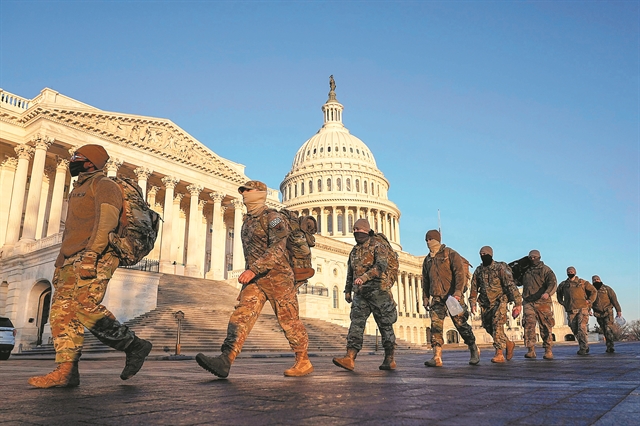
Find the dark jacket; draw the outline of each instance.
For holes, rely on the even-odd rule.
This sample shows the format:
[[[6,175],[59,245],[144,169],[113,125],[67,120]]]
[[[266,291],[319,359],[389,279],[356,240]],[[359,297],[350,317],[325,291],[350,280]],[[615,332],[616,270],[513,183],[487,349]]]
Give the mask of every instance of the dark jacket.
[[[551,296],[556,292],[557,284],[557,280],[553,271],[541,261],[537,266],[532,266],[526,270],[522,277],[523,295],[524,301],[532,303],[539,301],[544,293],[548,293],[549,297],[548,302],[551,303]]]
[[[621,308],[617,299],[617,295],[612,288],[604,284],[597,291],[597,297],[595,301],[592,306],[594,314],[601,314],[615,307],[617,313],[622,312]]]
[[[488,266],[479,265],[474,272],[471,282],[470,303],[472,306],[478,299],[480,306],[486,309],[492,306],[505,295],[509,302],[515,302],[516,305],[522,305],[522,297],[514,282],[511,269],[506,263],[494,261]]]
[[[423,294],[427,296],[443,298],[449,295],[461,297],[468,282],[468,269],[464,260],[455,250],[447,247],[443,244],[433,258],[429,253],[424,259],[422,269],[422,276]]]

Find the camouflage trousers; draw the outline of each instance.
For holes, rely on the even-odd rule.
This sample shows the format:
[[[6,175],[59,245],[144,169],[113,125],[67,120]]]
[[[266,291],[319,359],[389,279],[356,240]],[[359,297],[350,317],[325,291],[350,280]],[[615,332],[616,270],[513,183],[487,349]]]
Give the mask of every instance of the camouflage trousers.
[[[535,302],[524,302],[523,311],[524,342],[526,347],[534,347],[536,342],[536,324],[539,324],[539,328],[544,348],[551,348],[553,339],[552,330],[555,325],[555,320],[553,314],[553,305],[550,299],[548,302],[539,300]]]
[[[119,323],[111,312],[104,306],[100,304],[104,297],[108,283],[120,260],[109,251],[97,261],[97,278],[83,279],[76,274],[75,265],[81,258],[82,252],[65,260],[62,267],[56,268],[53,279],[54,292],[50,312],[50,322],[57,363],[76,361],[80,358],[84,340],[84,331],[85,327],[102,342],[111,347],[123,351],[134,339],[135,335],[128,327]]]
[[[507,319],[507,308],[508,300],[506,296],[503,296],[496,300],[492,306],[486,308],[482,306],[482,311],[481,315],[483,328],[493,337],[493,347],[498,350],[502,350],[506,348],[506,344],[509,340],[506,335],[504,329]]]
[[[432,347],[441,346],[444,344],[443,333],[443,323],[446,316],[450,316],[453,323],[466,345],[474,345],[476,340],[471,327],[467,322],[469,317],[469,310],[462,297],[460,303],[463,309],[462,313],[456,316],[449,315],[446,305],[446,297],[442,298],[432,297],[430,307],[431,329],[431,343]]]
[[[578,342],[581,349],[588,349],[588,341],[587,326],[589,319],[589,308],[584,308],[567,312],[568,318],[568,322],[571,329]]]
[[[347,347],[360,351],[363,344],[363,337],[367,319],[372,313],[382,337],[382,344],[385,349],[390,349],[394,348],[396,339],[393,328],[393,324],[397,321],[397,315],[396,304],[390,291],[379,289],[358,293],[354,293],[350,315],[351,322],[347,338]]]
[[[615,339],[612,327],[613,327],[614,321],[613,309],[608,309],[604,312],[598,312],[594,311],[594,316],[595,316],[600,329],[604,334],[605,339],[607,348],[613,348]]]
[[[299,317],[299,309],[296,290],[294,286],[292,271],[278,271],[272,270],[268,275],[255,280],[248,284],[243,286],[239,296],[239,302],[229,320],[226,338],[222,346],[222,352],[229,353],[233,360],[239,354],[246,339],[254,325],[267,300],[269,301],[280,325],[283,330],[292,350],[296,353],[303,353],[307,351],[308,343],[308,336],[305,328]]]

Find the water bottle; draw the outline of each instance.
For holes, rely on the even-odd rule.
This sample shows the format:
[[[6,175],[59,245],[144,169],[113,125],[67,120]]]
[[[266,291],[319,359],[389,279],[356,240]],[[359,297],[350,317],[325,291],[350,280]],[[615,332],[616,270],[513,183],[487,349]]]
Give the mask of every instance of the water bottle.
[[[626,324],[627,323],[625,319],[621,316],[617,316],[615,319],[616,324],[620,327],[624,327]]]
[[[456,316],[462,313],[463,313],[463,309],[457,299],[450,295],[447,299],[446,304],[448,310],[450,315],[452,316]]]

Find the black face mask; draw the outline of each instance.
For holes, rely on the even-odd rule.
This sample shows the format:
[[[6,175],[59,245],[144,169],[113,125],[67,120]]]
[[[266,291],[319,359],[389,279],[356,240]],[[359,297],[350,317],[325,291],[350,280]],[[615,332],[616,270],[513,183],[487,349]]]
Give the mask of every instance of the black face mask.
[[[74,161],[76,162],[71,162],[69,165],[69,171],[71,176],[74,177],[78,176],[80,173],[85,171],[85,169],[84,165],[85,161]]]
[[[567,274],[568,278],[571,279],[576,275],[574,274]]]
[[[487,254],[486,254],[480,256],[483,264],[483,266],[489,266],[492,262],[492,256]]]
[[[362,244],[368,240],[370,238],[369,237],[368,233],[360,232],[354,232],[354,237],[357,243],[358,244]]]
[[[599,290],[602,287],[603,283],[601,282],[594,282],[593,284],[595,288]]]

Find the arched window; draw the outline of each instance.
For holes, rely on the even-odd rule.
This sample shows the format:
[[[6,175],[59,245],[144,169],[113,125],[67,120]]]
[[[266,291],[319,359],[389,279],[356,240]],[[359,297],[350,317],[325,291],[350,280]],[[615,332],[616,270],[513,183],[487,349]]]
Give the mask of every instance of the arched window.
[[[360,192],[360,184],[359,179],[356,179],[355,182],[355,188],[356,192]]]
[[[332,147],[328,146],[327,151],[330,152],[331,152],[331,148]]]
[[[333,295],[332,293],[333,301],[333,307],[334,309],[338,309],[339,307],[339,291],[337,286],[334,286],[333,289]]]
[[[301,195],[304,195],[305,191],[305,185],[303,181],[300,186]]]
[[[327,181],[327,191],[332,191],[332,182],[330,178],[328,178]]]
[[[375,183],[371,182],[371,194],[374,195],[374,184]]]
[[[368,191],[368,186],[366,181],[364,181],[363,184],[364,193],[366,194]]]
[[[346,189],[347,191],[351,191],[351,182],[350,178],[347,178],[346,181]]]
[[[318,192],[322,192],[322,179],[318,179],[317,182],[317,190]]]
[[[339,178],[338,177],[336,182],[337,186],[337,190],[340,191],[342,190],[341,179]]]
[[[291,199],[291,185],[288,185],[287,195],[287,199]]]
[[[309,181],[309,194],[313,193],[313,182],[311,181]]]
[[[336,230],[340,233],[343,233],[344,231],[344,216],[341,212],[337,217],[337,224],[338,230]]]
[[[333,234],[333,213],[327,215],[327,230],[329,234]]]
[[[294,186],[294,196],[297,197],[298,197],[298,186],[296,183]]]
[[[350,214],[349,216],[348,214],[348,219],[349,225],[348,230],[350,233],[353,229],[354,222],[353,217],[354,216]]]
[[[321,212],[318,212],[316,217],[317,225],[317,234],[321,234],[322,232],[322,216]]]

